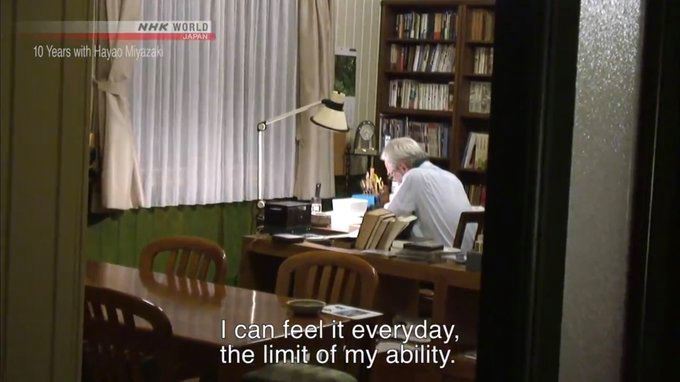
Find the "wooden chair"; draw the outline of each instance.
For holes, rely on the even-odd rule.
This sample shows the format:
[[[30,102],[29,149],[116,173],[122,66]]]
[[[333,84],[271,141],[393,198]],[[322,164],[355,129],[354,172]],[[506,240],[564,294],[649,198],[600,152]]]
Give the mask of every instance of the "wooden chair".
[[[354,255],[321,251],[312,251],[289,257],[279,266],[275,291],[277,295],[301,298],[312,298],[322,300],[330,304],[340,303],[367,308],[372,307],[378,283],[378,274],[368,262]],[[308,382],[316,381],[339,382],[356,382],[355,378],[346,372],[322,366],[303,364],[272,364],[248,373],[243,378],[244,382]],[[326,344],[328,348],[335,340],[327,340]],[[317,351],[316,346],[312,346],[311,352]],[[316,343],[321,349],[325,346],[321,343]]]
[[[330,304],[340,303],[368,308],[372,307],[378,283],[378,276],[372,265],[360,258],[353,255],[320,251],[313,251],[300,254],[290,257],[281,264],[278,271],[275,293],[281,295],[302,298],[312,298],[322,300]],[[357,280],[359,284],[359,289],[357,289]]]
[[[210,265],[214,265],[214,276],[211,281],[215,283],[224,283],[227,271],[226,262],[226,254],[220,246],[209,240],[197,237],[185,236],[176,236],[158,239],[147,245],[142,251],[140,259],[140,272],[152,272],[155,259],[160,253],[170,252],[165,269],[166,273],[206,281]]]
[[[90,286],[85,286],[83,363],[84,381],[170,381],[175,380],[174,364],[176,354],[173,345],[171,324],[162,310],[149,302],[114,290]]]
[[[461,248],[464,236],[465,230],[468,224],[477,223],[477,229],[474,238],[475,242],[477,238],[483,231],[484,227],[484,211],[465,211],[461,213],[453,241],[453,247],[457,248]]]

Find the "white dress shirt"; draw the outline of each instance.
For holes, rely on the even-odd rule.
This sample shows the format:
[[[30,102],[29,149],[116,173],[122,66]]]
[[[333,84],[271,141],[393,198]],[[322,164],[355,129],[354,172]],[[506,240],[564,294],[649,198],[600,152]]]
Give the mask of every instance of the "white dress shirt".
[[[461,213],[472,209],[462,184],[455,175],[434,165],[428,161],[424,161],[420,166],[411,169],[404,174],[400,187],[393,197],[387,208],[398,216],[415,214],[418,218],[412,232],[412,236],[418,238],[428,238],[450,247],[453,241]],[[464,251],[472,249],[477,224],[468,224],[461,246]]]

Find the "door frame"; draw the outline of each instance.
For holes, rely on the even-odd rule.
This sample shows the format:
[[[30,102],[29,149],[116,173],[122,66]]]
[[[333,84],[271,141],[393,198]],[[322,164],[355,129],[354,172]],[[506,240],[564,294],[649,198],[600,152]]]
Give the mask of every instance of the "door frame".
[[[0,250],[2,257],[0,264],[0,380],[79,381],[81,360],[83,271],[83,247],[86,222],[88,120],[87,115],[91,82],[88,59],[36,57],[35,46],[49,44],[59,47],[67,46],[63,39],[43,41],[18,32],[24,22],[45,21],[89,20],[91,0],[66,0],[57,2],[49,0],[23,1],[2,1],[2,87],[1,114],[2,133],[1,196],[2,200]]]
[[[574,115],[580,0],[527,0],[520,7],[514,0],[497,0],[494,53],[494,95],[492,102],[490,128],[491,132],[488,172],[488,194],[480,308],[480,324],[477,373],[479,381],[549,381],[558,379],[565,260]]]
[[[626,381],[680,380],[680,372],[673,362],[677,363],[680,332],[677,327],[680,317],[677,301],[680,290],[677,275],[670,275],[679,269],[677,239],[680,235],[680,88],[680,22],[680,5],[677,1],[647,0],[644,14],[645,20],[642,60],[639,125],[637,143],[632,229],[631,233],[624,345],[623,375]]]
[[[549,381],[558,379],[571,159],[580,1],[532,0],[519,7],[514,0],[497,0],[494,80],[488,177],[488,197],[480,309],[480,325],[477,374],[480,381],[511,380]],[[674,238],[680,236],[680,191],[680,134],[678,112],[680,83],[678,79],[679,3],[665,0],[649,0],[644,3],[642,75],[635,178],[624,339],[623,378],[631,381],[660,380],[678,369],[671,367],[680,334],[670,323],[680,321],[680,314],[671,301],[678,291],[678,277],[671,278],[670,271],[679,269],[677,254],[672,254]]]

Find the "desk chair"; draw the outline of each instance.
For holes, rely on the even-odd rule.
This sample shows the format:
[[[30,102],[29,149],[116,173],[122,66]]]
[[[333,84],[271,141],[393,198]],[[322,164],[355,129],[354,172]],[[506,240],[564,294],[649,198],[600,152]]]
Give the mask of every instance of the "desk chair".
[[[484,211],[465,211],[461,213],[453,241],[453,247],[457,248],[461,248],[466,228],[468,224],[477,224],[477,228],[473,240],[476,241],[478,236],[483,232],[484,226]],[[467,357],[462,354],[455,354],[457,368],[448,368],[445,374],[453,378],[457,381],[474,381],[476,361]],[[427,287],[420,290],[420,316],[432,317],[432,307],[434,292],[431,287]]]
[[[453,240],[452,246],[460,249],[463,241],[466,228],[468,224],[477,224],[477,228],[474,237],[473,241],[476,241],[478,236],[483,232],[484,226],[484,210],[480,211],[465,211],[461,213]],[[421,299],[420,302],[419,315],[427,317],[431,315],[434,292],[431,285],[424,285],[419,291]]]
[[[85,286],[83,362],[84,381],[109,381],[113,382],[132,381],[172,381],[176,379],[174,368],[176,354],[173,346],[171,325],[167,317],[160,308],[139,298],[113,290],[97,287]],[[145,320],[140,329],[138,325]]]
[[[152,272],[155,259],[162,253],[169,253],[165,269],[165,273],[205,281],[211,281],[215,283],[224,283],[227,271],[225,251],[217,244],[204,238],[188,236],[173,236],[159,239],[148,244],[142,251],[140,259],[140,272]],[[206,280],[211,263],[214,267],[214,275],[212,280]]]
[[[322,300],[330,304],[340,303],[372,309],[374,299],[378,284],[378,275],[372,265],[357,256],[323,251],[312,251],[293,256],[285,260],[278,269],[275,294],[300,298],[310,298]]]
[[[279,266],[275,291],[277,295],[288,296],[300,298],[310,298],[322,300],[330,304],[340,303],[368,308],[372,307],[375,294],[378,284],[378,275],[372,265],[360,258],[352,255],[322,251],[313,251],[296,255],[288,258]],[[267,366],[244,375],[243,382],[315,382],[319,381],[330,382],[353,382],[357,380],[348,373],[326,367],[307,364],[276,364]]]
[[[461,213],[453,241],[453,247],[457,248],[461,248],[464,236],[465,230],[468,224],[476,223],[477,227],[473,241],[476,241],[477,237],[483,232],[484,226],[484,211],[465,211]]]

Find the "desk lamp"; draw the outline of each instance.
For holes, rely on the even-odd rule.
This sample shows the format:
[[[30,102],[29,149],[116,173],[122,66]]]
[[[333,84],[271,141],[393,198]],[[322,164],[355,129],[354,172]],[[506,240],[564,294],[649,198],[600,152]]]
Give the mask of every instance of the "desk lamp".
[[[258,139],[258,156],[257,163],[258,167],[257,180],[257,195],[258,199],[257,206],[261,211],[265,205],[263,198],[262,176],[263,168],[263,135],[267,128],[274,123],[298,114],[318,105],[323,104],[319,109],[310,119],[314,125],[337,132],[345,132],[349,131],[345,114],[343,110],[345,94],[334,91],[331,95],[330,99],[323,99],[258,123],[257,125]]]

